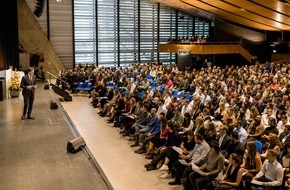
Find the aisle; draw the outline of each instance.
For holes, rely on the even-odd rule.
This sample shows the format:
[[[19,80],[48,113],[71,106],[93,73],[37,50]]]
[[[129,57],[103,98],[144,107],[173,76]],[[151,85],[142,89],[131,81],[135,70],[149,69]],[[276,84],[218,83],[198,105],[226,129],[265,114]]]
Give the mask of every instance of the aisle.
[[[121,137],[118,129],[112,127],[112,124],[107,124],[106,119],[101,117],[97,114],[98,110],[93,108],[90,104],[90,100],[87,97],[73,96],[73,102],[61,102],[64,108],[72,120],[80,134],[85,140],[90,151],[94,156],[112,185],[117,190],[178,190],[183,188],[180,186],[169,186],[167,183],[173,179],[161,179],[159,176],[165,172],[158,170],[147,172],[143,165],[149,162],[149,160],[145,159],[143,155],[135,154],[133,149],[137,149],[130,147],[131,142]]]

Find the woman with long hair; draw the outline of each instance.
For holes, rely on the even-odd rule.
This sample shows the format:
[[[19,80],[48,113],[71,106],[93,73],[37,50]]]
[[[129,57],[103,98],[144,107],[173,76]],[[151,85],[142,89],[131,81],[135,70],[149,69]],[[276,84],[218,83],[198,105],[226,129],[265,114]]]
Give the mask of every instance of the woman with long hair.
[[[261,170],[262,166],[262,161],[260,155],[257,150],[257,148],[254,141],[248,141],[246,145],[246,149],[241,167],[242,168],[243,176],[242,181],[243,179],[244,183],[245,189],[251,189],[251,181],[254,176]]]

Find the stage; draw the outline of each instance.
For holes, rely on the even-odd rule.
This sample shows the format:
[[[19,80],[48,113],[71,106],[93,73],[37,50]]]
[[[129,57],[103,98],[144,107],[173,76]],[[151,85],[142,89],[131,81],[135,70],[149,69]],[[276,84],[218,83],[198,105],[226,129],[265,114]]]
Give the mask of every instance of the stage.
[[[23,101],[21,94],[18,98],[8,99],[0,102],[0,135],[1,139],[0,148],[0,167],[1,171],[0,178],[0,190],[20,189],[35,190],[59,189],[64,190],[84,189],[89,190],[104,190],[108,189],[123,190],[178,190],[183,188],[180,186],[169,186],[167,183],[173,179],[161,179],[159,176],[164,173],[158,170],[147,172],[143,165],[151,160],[145,160],[144,156],[134,153],[135,148],[130,147],[131,141],[124,139],[119,133],[119,129],[113,128],[111,124],[107,124],[106,119],[98,116],[98,110],[93,108],[90,104],[90,99],[86,96],[78,95],[74,95],[72,102],[62,102],[58,100],[62,99],[50,89],[46,90],[42,89],[45,83],[38,83],[32,116],[36,118],[35,120],[21,120]],[[81,135],[87,144],[86,151],[82,150],[75,154],[67,153],[66,148],[67,142]],[[58,105],[58,109],[52,111],[49,106],[51,100],[56,101]]]

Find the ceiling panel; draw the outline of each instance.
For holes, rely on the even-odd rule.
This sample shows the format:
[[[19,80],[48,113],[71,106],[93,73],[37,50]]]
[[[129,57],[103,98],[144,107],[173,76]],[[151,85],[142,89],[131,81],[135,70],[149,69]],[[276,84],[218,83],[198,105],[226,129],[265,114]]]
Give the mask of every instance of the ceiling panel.
[[[283,3],[277,0],[154,0],[154,1],[165,5],[171,7],[176,8],[180,10],[193,15],[200,16],[210,19],[218,18],[227,20],[258,29],[262,30],[271,31],[278,31],[282,30],[286,31],[290,31],[290,3]]]

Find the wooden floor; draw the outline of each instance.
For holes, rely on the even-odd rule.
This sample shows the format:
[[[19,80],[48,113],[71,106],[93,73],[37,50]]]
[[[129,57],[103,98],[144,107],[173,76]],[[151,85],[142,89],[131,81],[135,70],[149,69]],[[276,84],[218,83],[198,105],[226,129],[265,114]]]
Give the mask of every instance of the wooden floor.
[[[60,97],[51,90],[43,90],[44,84],[38,84],[33,111],[33,115],[37,120],[21,120],[23,104],[23,99],[21,94],[19,98],[7,99],[0,102],[0,190],[46,190],[50,189],[57,190],[104,190],[108,189],[123,190],[177,190],[182,189],[181,186],[169,186],[167,183],[173,179],[161,179],[159,176],[164,173],[158,170],[147,172],[144,167],[144,164],[150,162],[143,155],[135,154],[134,149],[130,147],[131,141],[126,140],[121,137],[118,130],[106,122],[106,118],[102,118],[97,115],[98,110],[93,108],[90,104],[91,100],[83,96],[73,96],[73,102],[58,102]],[[66,145],[68,141],[81,136],[85,139],[87,146],[88,154],[83,150],[75,154],[66,153]],[[51,100],[57,101],[59,106],[58,110],[50,110],[49,105]]]

